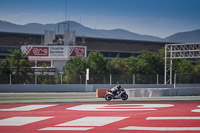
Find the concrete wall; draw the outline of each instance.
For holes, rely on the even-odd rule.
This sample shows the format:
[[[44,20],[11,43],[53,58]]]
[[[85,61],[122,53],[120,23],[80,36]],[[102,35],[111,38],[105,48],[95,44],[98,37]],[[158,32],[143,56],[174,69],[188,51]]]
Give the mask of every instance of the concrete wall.
[[[126,89],[126,91],[130,98],[131,97],[154,97],[171,96],[191,96],[200,95],[200,88],[137,88],[133,89]]]
[[[86,85],[82,84],[69,84],[57,85],[51,84],[45,85],[37,84],[39,85],[29,84],[30,85],[16,84],[11,85],[7,84],[1,84],[0,87],[0,92],[94,92],[97,90],[95,89],[104,88],[111,88],[117,85],[103,84]],[[174,86],[170,85],[152,85],[154,84],[147,85],[149,84],[141,85],[137,85],[129,84],[131,85],[126,84],[128,85],[122,85],[123,88],[170,88]]]
[[[149,97],[168,96],[181,96],[196,95],[200,95],[200,84],[195,84],[189,85],[191,84],[186,84],[176,85],[176,88],[172,88],[175,86],[173,85],[167,85],[159,84],[161,85],[151,84],[135,84],[137,85],[130,84],[125,84],[127,85],[122,85],[123,88],[126,88],[127,94],[128,92],[129,97]],[[85,85],[79,84],[69,85],[63,84],[65,85],[6,85],[2,84],[1,86],[0,84],[0,92],[94,92],[97,90],[95,89],[106,88],[111,88],[115,86],[116,85],[103,84]]]
[[[0,92],[84,92],[86,89],[85,85],[0,85]]]

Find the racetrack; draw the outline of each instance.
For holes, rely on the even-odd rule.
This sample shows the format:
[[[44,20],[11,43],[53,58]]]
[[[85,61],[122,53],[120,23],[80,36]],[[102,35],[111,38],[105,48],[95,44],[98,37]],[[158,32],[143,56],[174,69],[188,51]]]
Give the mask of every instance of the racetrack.
[[[171,132],[169,133],[176,132],[200,132],[200,102],[147,102],[121,102],[117,103],[107,102],[101,103],[51,103],[29,104],[0,104],[0,131],[4,133],[28,133],[56,133],[60,132],[91,133],[95,132],[98,133],[109,133],[113,132],[120,133],[124,133],[131,132],[137,133]]]
[[[96,98],[96,93],[94,92],[72,92],[66,93],[67,92],[63,93],[0,93],[0,104],[4,104],[11,103],[11,104],[16,103],[46,103],[69,102],[106,102],[104,98]],[[127,101],[129,102],[146,101],[188,101],[200,101],[200,96],[173,96],[169,97],[129,97]],[[123,100],[119,99],[111,100],[113,101],[117,101],[121,102]]]
[[[32,133],[42,132],[47,133],[72,132],[83,133],[81,132],[90,133],[96,132],[98,133],[103,132],[107,133],[114,132],[126,133],[127,132],[143,132],[147,133],[160,132],[200,132],[200,96],[176,97],[153,97],[149,98],[145,97],[135,97],[129,98],[126,102],[119,99],[114,102],[106,102],[104,98],[96,98],[96,94],[94,92],[84,93],[78,93],[74,92],[72,93],[0,93],[0,131],[7,133],[23,133],[27,132]],[[157,102],[150,102],[155,101]],[[173,102],[178,101],[180,102]]]
[[[88,97],[96,97],[96,93],[94,92],[69,92],[53,93],[55,92],[50,93],[46,92],[48,93],[0,93],[0,99],[7,98],[73,98]]]

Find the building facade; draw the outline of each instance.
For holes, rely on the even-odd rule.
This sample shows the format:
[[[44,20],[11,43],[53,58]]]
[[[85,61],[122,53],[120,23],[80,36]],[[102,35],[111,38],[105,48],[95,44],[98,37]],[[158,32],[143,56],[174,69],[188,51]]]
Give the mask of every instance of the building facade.
[[[28,55],[31,62],[35,62],[33,67],[38,68],[44,64],[50,68],[54,68],[60,71],[62,70],[62,66],[66,64],[66,61],[70,58],[75,56],[72,55],[80,56],[86,58],[90,52],[97,51],[101,53],[108,59],[112,59],[118,56],[121,58],[126,58],[132,56],[138,56],[141,50],[148,50],[154,52],[158,52],[158,50],[164,47],[166,43],[169,44],[168,42],[155,42],[149,41],[127,40],[118,39],[100,38],[96,38],[80,36],[79,37],[75,36],[75,33],[66,31],[64,35],[56,34],[52,31],[45,31],[45,34],[34,34],[16,33],[0,32],[0,61],[4,60],[8,56],[9,56],[12,50],[16,49],[20,49]]]

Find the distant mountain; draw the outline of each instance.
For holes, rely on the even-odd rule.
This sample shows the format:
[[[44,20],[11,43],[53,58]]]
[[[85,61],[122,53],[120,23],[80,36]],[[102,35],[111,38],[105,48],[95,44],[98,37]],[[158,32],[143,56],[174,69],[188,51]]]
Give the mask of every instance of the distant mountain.
[[[70,29],[71,30],[75,30],[77,36],[97,37],[100,38],[112,38],[119,39],[138,40],[155,41],[159,41],[163,40],[161,38],[147,35],[142,35],[127,31],[127,30],[120,29],[108,30],[99,30],[89,28],[82,25],[78,23],[73,21],[69,21]],[[45,25],[37,23],[31,23],[24,25],[19,25],[8,22],[2,21],[0,19],[0,31],[7,32],[27,33],[38,34],[44,34],[44,30],[57,30],[58,28],[58,23],[56,24],[45,24]],[[64,25],[60,25],[59,31],[61,32],[59,33],[63,33]]]
[[[191,42],[189,43],[194,42],[200,42],[200,29],[198,30],[191,31],[185,32],[183,32],[177,33],[168,37],[164,39],[164,41],[171,42],[182,42],[187,43]]]
[[[69,21],[70,29],[71,30],[75,30],[77,36],[95,37],[100,38],[113,38],[118,39],[137,40],[151,41],[174,42],[200,42],[200,29],[198,30],[177,33],[168,37],[164,38],[161,38],[153,36],[147,35],[143,35],[135,33],[122,29],[106,30],[94,29],[86,27],[78,23],[73,21]],[[56,24],[45,24],[45,25],[37,23],[31,23],[24,25],[19,25],[4,21],[1,21],[0,19],[0,31],[7,32],[27,33],[36,34],[44,34],[44,30],[57,30],[58,32],[58,23]],[[59,31],[61,31],[58,33],[63,33],[64,29],[66,29],[67,28],[63,26],[65,25],[60,25]]]

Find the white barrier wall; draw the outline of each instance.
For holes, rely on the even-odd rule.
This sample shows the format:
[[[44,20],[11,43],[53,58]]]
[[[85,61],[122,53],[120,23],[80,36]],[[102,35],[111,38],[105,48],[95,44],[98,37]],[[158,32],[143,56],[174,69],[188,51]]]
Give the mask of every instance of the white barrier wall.
[[[174,88],[176,89],[172,88],[137,88],[135,89],[126,89],[126,91],[130,98],[131,97],[154,97],[171,96],[191,96],[200,95],[200,88]]]

